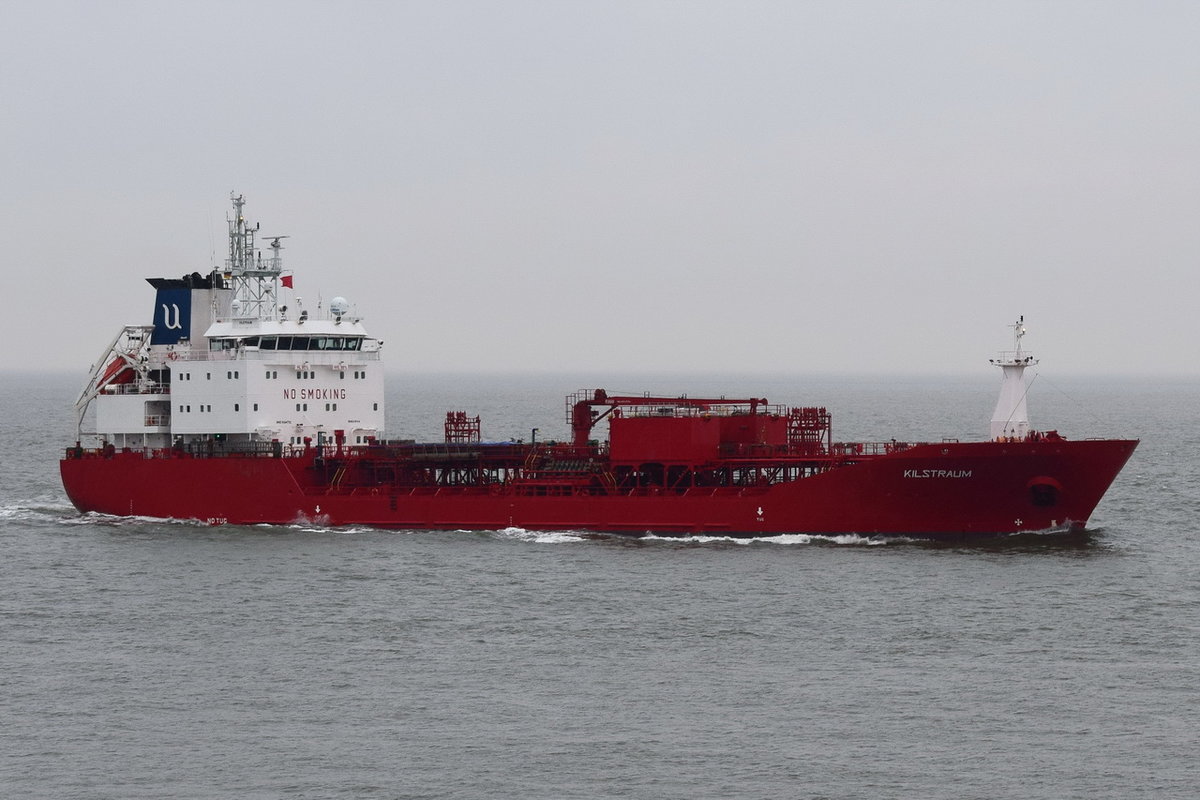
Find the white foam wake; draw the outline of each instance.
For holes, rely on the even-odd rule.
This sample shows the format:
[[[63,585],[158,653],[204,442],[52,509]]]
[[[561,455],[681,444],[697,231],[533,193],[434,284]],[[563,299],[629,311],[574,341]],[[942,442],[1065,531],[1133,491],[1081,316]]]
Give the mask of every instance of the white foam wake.
[[[704,543],[716,543],[742,545],[761,544],[789,545],[832,544],[855,546],[875,546],[898,542],[903,540],[868,537],[853,533],[829,535],[823,534],[780,534],[749,537],[738,537],[726,535],[696,534],[681,536],[663,536],[649,533],[640,538],[647,540],[655,540],[669,542]]]
[[[585,537],[576,532],[568,531],[531,531],[516,527],[509,527],[495,532],[501,537],[541,544],[558,544],[583,541]]]

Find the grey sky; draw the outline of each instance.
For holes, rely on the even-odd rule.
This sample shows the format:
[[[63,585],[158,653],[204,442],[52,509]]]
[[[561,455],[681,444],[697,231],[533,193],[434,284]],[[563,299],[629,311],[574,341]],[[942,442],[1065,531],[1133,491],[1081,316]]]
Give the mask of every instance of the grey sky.
[[[306,302],[344,294],[384,341],[390,373],[414,369],[974,373],[1011,340],[1004,326],[1023,313],[1044,371],[1092,374],[1199,373],[1200,298],[1200,2],[773,2],[69,3],[0,1],[0,245],[8,302],[0,369],[85,369],[123,323],[149,322],[153,294],[142,278],[208,270],[223,253],[230,190],[242,192],[263,233],[289,234],[285,259]]]

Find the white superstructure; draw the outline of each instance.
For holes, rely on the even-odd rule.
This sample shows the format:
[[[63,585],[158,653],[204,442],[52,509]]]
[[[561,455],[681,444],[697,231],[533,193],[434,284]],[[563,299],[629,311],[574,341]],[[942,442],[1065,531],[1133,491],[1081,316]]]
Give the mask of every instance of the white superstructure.
[[[243,216],[244,197],[233,196],[234,217],[229,220],[229,256],[223,269],[174,279],[148,279],[157,291],[153,325],[124,327],[96,363],[76,405],[81,439],[91,436],[119,448],[150,449],[199,446],[232,451],[277,442],[276,447],[340,441],[353,446],[379,436],[383,428],[384,412],[381,342],[371,337],[345,300],[339,297],[310,311],[292,294],[290,276],[283,276],[281,236],[271,238],[271,255],[264,259],[254,245],[258,226],[251,227]],[[94,431],[83,432],[89,407],[95,410]]]
[[[990,359],[991,363],[1002,368],[1002,382],[998,401],[991,420],[989,433],[992,440],[1009,438],[1024,439],[1031,431],[1026,401],[1029,386],[1024,375],[1025,369],[1038,363],[1037,359],[1022,349],[1021,341],[1026,331],[1022,315],[1014,325],[1014,350],[1002,352],[998,359]]]

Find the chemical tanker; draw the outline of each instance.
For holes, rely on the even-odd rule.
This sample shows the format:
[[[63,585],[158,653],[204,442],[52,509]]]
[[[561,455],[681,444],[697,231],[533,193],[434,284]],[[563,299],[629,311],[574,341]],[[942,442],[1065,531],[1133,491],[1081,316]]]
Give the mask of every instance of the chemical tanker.
[[[257,227],[246,222],[243,197],[235,196],[229,226],[228,259],[207,275],[147,279],[156,291],[152,324],[124,326],[96,362],[76,404],[79,436],[59,465],[70,501],[82,512],[200,520],[215,524],[312,523],[410,529],[521,529],[747,536],[789,533],[895,535],[939,539],[1081,529],[1137,445],[1137,440],[1072,440],[1030,428],[1024,370],[1037,361],[1021,347],[1023,321],[1014,324],[1014,348],[993,361],[1002,371],[1001,391],[988,439],[974,442],[835,442],[826,408],[773,405],[764,398],[620,396],[597,390],[571,394],[565,405],[570,441],[484,442],[479,417],[448,411],[443,442],[385,439],[381,347],[341,296],[312,311],[280,304],[292,282],[282,267],[281,237],[269,237],[270,256],[256,250]]]

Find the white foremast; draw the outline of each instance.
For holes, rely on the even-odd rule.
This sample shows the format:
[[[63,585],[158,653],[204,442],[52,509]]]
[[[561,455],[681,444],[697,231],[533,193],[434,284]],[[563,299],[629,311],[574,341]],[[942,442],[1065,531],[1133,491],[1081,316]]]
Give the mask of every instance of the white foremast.
[[[1038,363],[1037,359],[1022,349],[1020,341],[1026,332],[1022,315],[1012,326],[1014,333],[1014,350],[1001,353],[999,357],[989,362],[1002,368],[1002,382],[998,401],[992,416],[989,433],[992,440],[1011,439],[1025,439],[1031,431],[1026,401],[1028,386],[1024,376],[1025,369]]]

